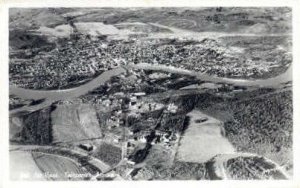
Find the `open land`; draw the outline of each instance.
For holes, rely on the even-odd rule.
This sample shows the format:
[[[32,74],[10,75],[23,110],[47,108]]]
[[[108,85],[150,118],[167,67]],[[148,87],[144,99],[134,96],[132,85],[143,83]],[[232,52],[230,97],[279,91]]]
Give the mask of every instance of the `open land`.
[[[222,123],[216,119],[210,117],[198,111],[192,111],[187,114],[190,118],[188,128],[183,135],[183,137],[181,140],[180,145],[177,156],[179,161],[194,162],[202,163],[206,162],[212,158],[212,157],[222,153],[234,153],[234,148],[227,139],[223,136],[224,132]]]

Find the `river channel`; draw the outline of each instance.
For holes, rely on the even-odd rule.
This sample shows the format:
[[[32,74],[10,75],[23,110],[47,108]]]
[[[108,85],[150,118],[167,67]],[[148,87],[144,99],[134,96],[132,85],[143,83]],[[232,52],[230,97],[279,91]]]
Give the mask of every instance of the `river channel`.
[[[9,91],[10,91],[9,95],[14,95],[20,98],[25,99],[32,99],[36,100],[41,99],[45,99],[53,101],[65,100],[83,95],[90,91],[91,91],[108,81],[111,77],[119,75],[126,72],[126,68],[130,68],[148,70],[160,71],[179,74],[186,75],[194,76],[203,81],[218,83],[232,84],[238,86],[272,87],[280,85],[280,84],[292,81],[292,65],[283,73],[277,76],[271,78],[265,79],[258,79],[254,80],[248,79],[240,79],[219,77],[193,71],[186,70],[178,68],[161,65],[155,65],[143,63],[139,64],[126,66],[127,67],[119,67],[115,69],[109,70],[103,73],[91,81],[78,87],[73,88],[69,89],[57,90],[37,90],[21,88],[14,86],[10,86]]]

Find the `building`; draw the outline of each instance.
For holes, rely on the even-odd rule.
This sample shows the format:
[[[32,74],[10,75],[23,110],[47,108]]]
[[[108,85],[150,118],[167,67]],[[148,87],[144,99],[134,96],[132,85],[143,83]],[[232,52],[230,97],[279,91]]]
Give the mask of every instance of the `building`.
[[[85,150],[88,151],[92,151],[94,148],[94,146],[90,144],[84,143],[86,144],[79,144],[79,146],[80,148]]]

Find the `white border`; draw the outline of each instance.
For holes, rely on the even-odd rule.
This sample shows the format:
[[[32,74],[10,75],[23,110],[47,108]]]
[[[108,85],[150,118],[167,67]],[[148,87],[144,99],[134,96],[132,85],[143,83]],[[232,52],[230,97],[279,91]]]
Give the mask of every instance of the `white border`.
[[[299,160],[296,156],[300,156],[299,149],[300,137],[299,122],[300,120],[299,115],[300,99],[299,101],[300,92],[299,87],[300,75],[296,73],[300,66],[298,52],[299,54],[299,37],[296,33],[300,34],[300,12],[299,14],[300,5],[298,0],[205,0],[196,1],[190,0],[74,0],[72,1],[62,0],[5,0],[0,1],[0,53],[1,51],[0,60],[1,64],[0,75],[1,90],[0,101],[0,139],[1,148],[0,159],[1,164],[0,171],[0,187],[28,187],[32,188],[37,187],[41,188],[54,187],[81,187],[85,186],[92,187],[99,187],[101,186],[109,188],[118,187],[126,187],[130,188],[137,187],[149,188],[158,187],[197,187],[201,186],[208,187],[273,187],[283,188],[288,187],[300,187],[300,181]],[[143,181],[133,182],[129,181],[109,182],[13,182],[9,180],[8,171],[8,82],[8,9],[11,7],[212,7],[214,6],[228,6],[251,7],[270,7],[287,6],[293,8],[293,74],[294,118],[294,129],[293,133],[294,145],[294,176],[293,180],[283,181],[228,181],[230,180],[222,181]]]

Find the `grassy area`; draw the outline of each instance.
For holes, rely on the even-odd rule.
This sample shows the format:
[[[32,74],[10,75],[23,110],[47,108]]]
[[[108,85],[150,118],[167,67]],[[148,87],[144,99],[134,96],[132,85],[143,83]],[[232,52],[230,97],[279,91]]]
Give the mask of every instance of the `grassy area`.
[[[175,161],[172,167],[167,167],[163,165],[159,164],[154,165],[145,167],[146,168],[137,169],[133,177],[134,180],[204,180],[209,178],[206,175],[206,173],[205,164],[193,163],[181,162]]]
[[[144,161],[147,165],[148,166],[157,165],[170,166],[173,164],[172,153],[171,149],[168,149],[161,145],[155,145],[153,146],[152,146],[145,160]]]
[[[119,163],[121,159],[121,152],[122,154],[121,148],[115,146],[111,144],[106,143],[102,143],[96,150],[93,154],[93,156],[98,158],[104,162],[112,166],[113,166]]]
[[[222,123],[218,120],[204,114],[199,111],[192,111],[186,115],[190,116],[190,121],[188,127],[185,131],[180,141],[177,156],[177,160],[181,161],[190,162],[194,162],[203,163],[209,160],[213,157],[218,154],[226,153],[230,153],[234,152],[233,146],[229,143],[227,139],[223,137],[223,127]],[[197,120],[203,118],[207,119],[203,122],[198,124],[196,120]]]
[[[35,152],[33,152],[32,155],[35,162],[41,171],[45,173],[46,174],[53,174],[56,176],[54,177],[48,177],[49,179],[56,180],[81,180],[85,179],[81,177],[67,177],[66,173],[79,175],[77,174],[82,174],[86,173],[86,171],[76,163],[70,159],[60,156],[50,154],[46,154]]]
[[[51,155],[55,155],[59,157],[65,157],[65,158],[75,162],[76,164],[80,164],[80,168],[81,167],[87,170],[87,172],[92,173],[90,174],[95,174],[102,171],[98,167],[91,163],[90,158],[89,156],[84,156],[81,154],[77,153],[71,150],[73,149],[71,148],[67,149],[66,148],[62,149],[60,148],[53,147],[49,148],[38,148],[31,151],[37,153],[42,153]]]

